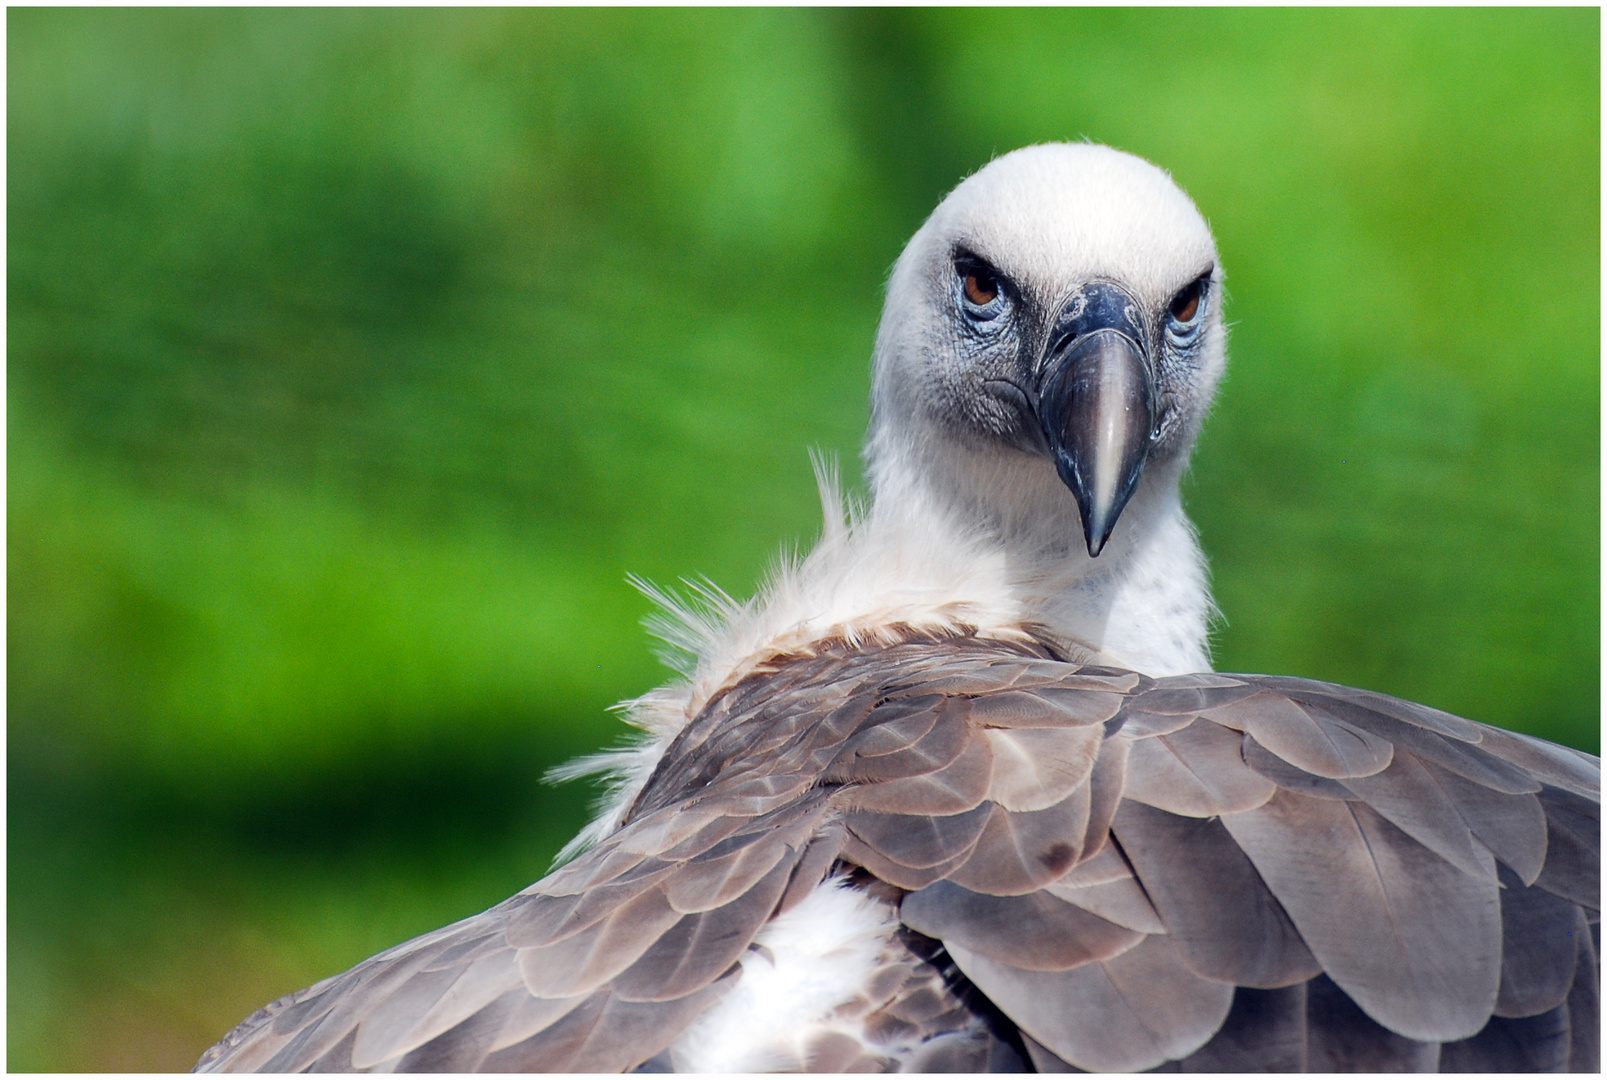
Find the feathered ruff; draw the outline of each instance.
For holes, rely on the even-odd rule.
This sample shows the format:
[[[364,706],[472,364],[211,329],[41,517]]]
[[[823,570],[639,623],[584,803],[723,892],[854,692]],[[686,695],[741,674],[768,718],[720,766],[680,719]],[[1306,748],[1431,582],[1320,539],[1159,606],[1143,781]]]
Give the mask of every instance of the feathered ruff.
[[[617,706],[625,721],[642,732],[632,743],[557,766],[546,774],[550,783],[598,775],[605,783],[595,819],[560,852],[558,862],[566,861],[614,831],[675,736],[715,695],[776,658],[812,655],[823,642],[889,645],[915,634],[942,636],[974,635],[1021,642],[1053,633],[1035,626],[1010,582],[1004,554],[980,535],[967,533],[959,522],[934,524],[935,507],[923,506],[897,516],[871,514],[843,494],[835,463],[811,453],[824,514],[821,539],[804,559],[781,557],[753,599],[741,603],[709,581],[685,581],[689,596],[633,577],[631,582],[661,608],[644,623],[667,647],[658,654],[682,678]],[[1088,653],[1066,641],[1067,651]]]
[[[823,536],[805,558],[780,558],[753,599],[741,603],[709,581],[686,581],[687,596],[635,578],[631,581],[661,608],[644,622],[667,646],[659,655],[681,678],[616,708],[642,735],[629,744],[557,767],[546,774],[552,782],[599,775],[606,785],[594,820],[558,855],[565,861],[616,829],[678,732],[719,692],[780,659],[815,655],[825,644],[888,645],[914,637],[971,636],[1050,645],[1070,661],[1128,667],[1154,675],[1206,670],[1205,625],[1212,608],[1204,583],[1204,565],[1190,527],[1175,500],[1159,514],[1154,538],[1119,563],[1099,567],[1100,588],[1111,590],[1122,617],[1109,619],[1098,647],[1080,639],[1067,618],[1082,586],[1063,563],[1023,560],[993,535],[916,486],[867,508],[844,495],[834,462],[812,453],[823,512]]]

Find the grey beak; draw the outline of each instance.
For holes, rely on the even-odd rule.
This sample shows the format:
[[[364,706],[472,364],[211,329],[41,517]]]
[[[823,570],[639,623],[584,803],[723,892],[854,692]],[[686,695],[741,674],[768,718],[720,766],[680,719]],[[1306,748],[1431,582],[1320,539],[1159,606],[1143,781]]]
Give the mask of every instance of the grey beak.
[[[1039,371],[1039,417],[1059,474],[1078,502],[1088,553],[1097,558],[1137,486],[1156,426],[1156,395],[1137,304],[1121,290],[1106,283],[1092,283],[1072,297],[1058,317]]]

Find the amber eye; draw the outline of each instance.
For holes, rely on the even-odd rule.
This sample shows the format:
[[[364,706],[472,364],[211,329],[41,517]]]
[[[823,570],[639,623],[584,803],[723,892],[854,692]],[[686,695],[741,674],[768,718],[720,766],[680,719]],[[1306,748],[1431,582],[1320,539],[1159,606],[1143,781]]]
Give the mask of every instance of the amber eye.
[[[976,306],[985,306],[992,302],[998,294],[997,284],[992,276],[980,271],[967,274],[964,280],[964,288],[967,299]]]
[[[1172,317],[1179,322],[1186,323],[1192,321],[1199,309],[1202,287],[1201,282],[1195,282],[1184,289],[1173,300],[1169,308]]]

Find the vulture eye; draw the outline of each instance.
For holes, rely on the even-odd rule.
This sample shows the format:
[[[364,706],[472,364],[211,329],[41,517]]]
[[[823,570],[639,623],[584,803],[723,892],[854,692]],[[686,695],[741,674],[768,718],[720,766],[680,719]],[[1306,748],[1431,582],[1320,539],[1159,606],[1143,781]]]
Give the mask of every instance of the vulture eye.
[[[1003,315],[1008,307],[1008,298],[1000,275],[984,261],[969,255],[963,255],[956,259],[955,268],[959,283],[964,313],[974,322],[989,323]]]
[[[976,270],[967,274],[964,279],[964,288],[967,299],[976,306],[985,307],[995,299],[998,293],[997,283],[993,276],[984,270]]]
[[[1198,313],[1203,289],[1203,280],[1197,280],[1179,292],[1169,306],[1170,313],[1177,322],[1185,324],[1192,321]]]

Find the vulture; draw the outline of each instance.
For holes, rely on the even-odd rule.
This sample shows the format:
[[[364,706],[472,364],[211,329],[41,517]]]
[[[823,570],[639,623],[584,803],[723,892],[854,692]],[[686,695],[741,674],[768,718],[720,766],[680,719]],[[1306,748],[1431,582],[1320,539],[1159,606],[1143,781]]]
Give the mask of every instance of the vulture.
[[[197,1071],[1211,1071],[1596,1071],[1599,1045],[1599,758],[1389,696],[1300,677],[1214,673],[1208,655],[1209,594],[1204,560],[1180,501],[1179,480],[1224,368],[1223,275],[1211,230],[1191,200],[1162,168],[1105,146],[1036,145],[1001,156],[958,185],[911,239],[892,271],[874,350],[867,504],[846,504],[828,468],[818,467],[827,520],[818,545],[742,604],[709,587],[696,603],[665,595],[667,635],[691,651],[682,679],[631,704],[640,742],[582,766],[612,773],[612,794],[556,871],[491,909],[397,946],[257,1011],[203,1055]]]

